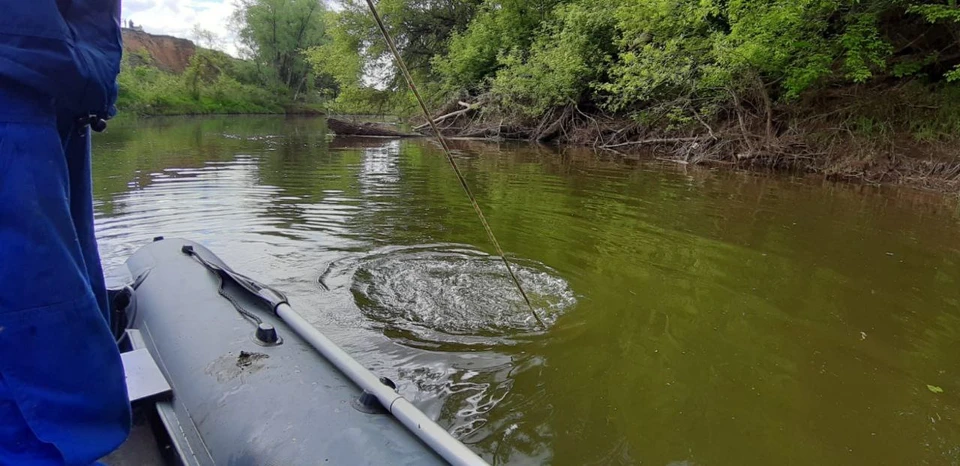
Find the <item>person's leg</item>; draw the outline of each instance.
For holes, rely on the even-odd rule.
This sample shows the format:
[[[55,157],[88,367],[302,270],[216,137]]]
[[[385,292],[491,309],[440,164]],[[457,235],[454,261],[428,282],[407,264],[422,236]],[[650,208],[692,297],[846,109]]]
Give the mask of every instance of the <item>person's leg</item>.
[[[49,124],[0,123],[0,374],[5,382],[0,402],[6,410],[16,409],[35,437],[31,452],[37,454],[38,445],[51,445],[60,454],[63,465],[89,465],[119,446],[129,433],[130,411],[119,353],[92,288],[80,238],[71,213],[70,200],[72,190],[67,161],[55,122]],[[0,438],[0,458],[10,454],[22,454],[23,442],[10,439],[22,437],[25,432],[15,420],[5,425],[13,431]]]
[[[78,131],[75,124],[71,119],[62,117],[58,123],[58,129],[62,142],[67,163],[68,172],[70,212],[80,245],[81,256],[88,280],[108,327],[110,323],[110,312],[101,261],[95,235],[92,191],[93,193],[91,166],[91,134],[89,128],[85,127]]]
[[[12,399],[6,387],[2,374],[0,374],[0,447],[0,465],[37,466],[43,466],[63,463],[63,459],[58,451],[52,444],[41,442],[30,428],[17,405]]]

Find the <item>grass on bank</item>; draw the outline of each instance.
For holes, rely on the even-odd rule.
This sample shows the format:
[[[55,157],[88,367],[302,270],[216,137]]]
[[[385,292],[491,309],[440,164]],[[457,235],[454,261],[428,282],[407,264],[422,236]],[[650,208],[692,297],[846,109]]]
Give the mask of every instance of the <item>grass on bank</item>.
[[[128,53],[124,58],[118,79],[119,91],[117,106],[120,112],[142,115],[229,114],[284,113],[286,103],[282,95],[252,84],[241,82],[243,75],[236,60],[221,53],[198,49],[198,53],[192,58],[189,67],[181,74],[168,73],[155,67],[149,54],[143,51]]]

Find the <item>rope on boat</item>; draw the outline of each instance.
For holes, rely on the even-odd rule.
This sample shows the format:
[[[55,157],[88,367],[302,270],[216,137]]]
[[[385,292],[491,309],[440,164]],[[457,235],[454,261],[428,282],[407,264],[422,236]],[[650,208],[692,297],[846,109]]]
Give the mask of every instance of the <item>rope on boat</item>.
[[[392,38],[388,32],[372,0],[365,0],[375,20],[409,87],[415,96],[423,113],[440,144],[461,186],[468,197],[490,241],[495,248],[532,315],[545,331],[547,327],[536,311],[507,258],[468,184],[456,162],[445,138],[441,133],[432,116]]]

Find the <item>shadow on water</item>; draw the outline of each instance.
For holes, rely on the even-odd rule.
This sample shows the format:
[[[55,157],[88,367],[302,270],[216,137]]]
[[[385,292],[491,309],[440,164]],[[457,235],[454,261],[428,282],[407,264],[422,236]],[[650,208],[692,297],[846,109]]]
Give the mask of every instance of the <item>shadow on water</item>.
[[[115,265],[155,235],[184,236],[209,246],[235,268],[283,289],[315,325],[376,372],[399,381],[401,392],[491,461],[500,464],[798,464],[957,464],[960,457],[960,273],[956,238],[960,232],[956,202],[910,191],[622,160],[585,150],[457,140],[457,157],[487,217],[552,325],[546,333],[532,326],[441,153],[431,141],[343,140],[327,136],[323,120],[234,117],[198,119],[152,119],[114,126],[93,141],[98,233],[106,264]]]

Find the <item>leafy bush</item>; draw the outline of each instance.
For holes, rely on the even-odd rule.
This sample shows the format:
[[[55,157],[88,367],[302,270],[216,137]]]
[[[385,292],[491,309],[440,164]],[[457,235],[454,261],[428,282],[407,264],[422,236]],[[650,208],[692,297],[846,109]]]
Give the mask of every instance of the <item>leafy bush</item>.
[[[479,12],[469,24],[466,30],[451,36],[448,53],[434,58],[433,67],[443,78],[448,88],[479,88],[484,86],[489,78],[503,65],[501,56],[516,51],[527,51],[534,41],[538,29],[552,13],[554,7],[566,3],[562,0],[542,0],[535,2],[520,0],[493,1],[487,0],[483,4]]]
[[[493,81],[492,90],[505,106],[528,116],[536,116],[544,113],[547,109],[576,101],[603,76],[615,53],[613,9],[584,2],[560,6],[555,11],[556,20],[546,25],[544,29],[537,37],[528,54],[516,48],[499,59],[500,70]]]
[[[241,83],[223,71],[224,63],[217,64],[218,56],[211,57],[199,52],[192,60],[187,70],[181,75],[166,73],[150,65],[152,60],[146,59],[140,54],[133,54],[124,58],[118,78],[119,92],[117,104],[118,111],[143,115],[170,114],[251,113],[280,113],[284,110],[276,101],[276,97],[266,90],[259,87]]]
[[[934,82],[960,80],[960,46],[954,38],[960,33],[960,12],[955,1],[855,0],[632,0],[553,2],[549,11],[538,15],[514,6],[514,2],[487,0],[464,32],[452,36],[447,53],[434,58],[434,69],[451,89],[491,90],[508,109],[519,109],[528,116],[541,114],[551,107],[585,99],[592,100],[614,111],[636,112],[654,106],[670,111],[671,101],[682,107],[694,102],[702,108],[730,103],[739,94],[765,93],[770,100],[791,101],[805,93],[837,85],[922,76]]]

